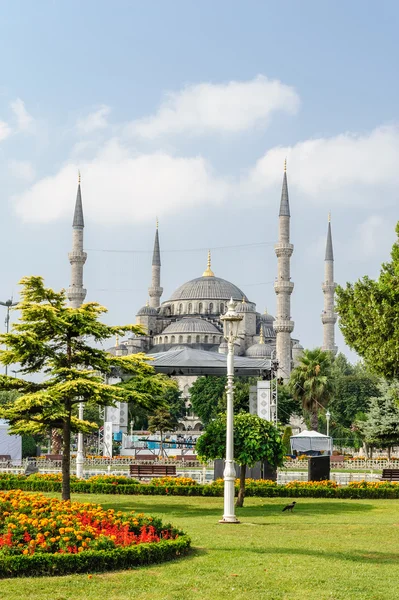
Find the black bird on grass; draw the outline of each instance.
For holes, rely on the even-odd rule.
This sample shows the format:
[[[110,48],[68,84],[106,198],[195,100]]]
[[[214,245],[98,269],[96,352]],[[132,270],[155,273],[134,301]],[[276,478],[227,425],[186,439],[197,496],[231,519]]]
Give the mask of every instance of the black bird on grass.
[[[292,512],[296,504],[296,503],[294,500],[292,503],[287,505],[283,508],[282,512],[286,511],[290,511]]]

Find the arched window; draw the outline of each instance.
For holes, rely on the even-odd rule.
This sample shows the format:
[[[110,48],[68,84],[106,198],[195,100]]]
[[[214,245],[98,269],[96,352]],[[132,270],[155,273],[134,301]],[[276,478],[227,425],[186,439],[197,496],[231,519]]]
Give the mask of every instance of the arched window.
[[[183,304],[180,304],[179,307],[179,314],[182,314],[183,310]]]
[[[198,334],[196,337],[196,343],[200,343],[200,337]]]
[[[170,310],[170,314],[173,315],[174,313],[174,305],[171,305]]]
[[[201,314],[203,310],[203,304],[201,303],[199,303],[198,308],[198,312]]]
[[[212,340],[213,344],[216,344],[217,343],[217,339],[215,335],[214,335]]]
[[[168,342],[168,336],[165,336],[164,339],[164,343],[167,344]]]
[[[179,344],[180,343],[183,343],[183,337],[181,334],[178,339]]]
[[[171,343],[175,343],[175,336],[173,336],[175,335],[171,336]]]
[[[207,344],[208,344],[208,335],[205,335],[204,339],[204,343]]]
[[[188,335],[187,338],[187,343],[190,344],[191,344],[191,335]]]
[[[192,312],[192,303],[189,303],[188,308],[188,313],[191,314]]]
[[[165,311],[165,315],[168,316],[172,315],[171,314],[171,307],[166,307]]]
[[[224,314],[224,305],[222,302],[220,305],[220,313],[223,314]]]
[[[209,313],[213,313],[214,306],[213,303],[209,303]]]

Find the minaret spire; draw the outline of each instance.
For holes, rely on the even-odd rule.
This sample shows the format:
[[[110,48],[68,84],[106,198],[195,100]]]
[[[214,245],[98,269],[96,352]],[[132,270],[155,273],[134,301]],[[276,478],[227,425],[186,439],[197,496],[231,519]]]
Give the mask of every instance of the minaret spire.
[[[156,220],[156,230],[155,234],[153,254],[152,263],[152,277],[151,286],[148,291],[149,291],[150,301],[150,306],[157,309],[160,305],[160,300],[163,290],[164,289],[160,286],[161,266],[161,261],[159,239],[159,228],[158,217]]]
[[[335,343],[335,324],[337,320],[337,315],[334,311],[334,303],[336,283],[334,281],[334,262],[332,238],[331,225],[331,216],[329,212],[325,257],[325,280],[322,285],[322,288],[324,296],[324,309],[321,317],[323,325],[323,350],[327,350],[332,352],[335,356],[337,349]]]
[[[208,250],[207,269],[204,271],[202,276],[205,277],[214,277],[214,274],[211,268],[211,252],[212,251]]]
[[[291,352],[291,333],[294,328],[294,323],[291,319],[291,295],[295,285],[291,282],[290,269],[290,258],[293,252],[294,247],[290,242],[290,213],[288,189],[286,166],[285,160],[279,215],[279,240],[275,247],[275,252],[278,260],[277,273],[277,278],[274,286],[277,299],[277,313],[273,326],[276,333],[276,357],[279,363],[278,372],[278,377],[286,380],[290,377],[292,359]]]
[[[83,302],[86,296],[86,290],[83,286],[83,267],[87,258],[87,254],[83,251],[84,231],[84,221],[81,191],[81,177],[79,171],[78,176],[78,186],[72,228],[73,228],[72,245],[72,250],[68,255],[71,266],[71,284],[67,291],[67,296],[73,308],[78,308]]]

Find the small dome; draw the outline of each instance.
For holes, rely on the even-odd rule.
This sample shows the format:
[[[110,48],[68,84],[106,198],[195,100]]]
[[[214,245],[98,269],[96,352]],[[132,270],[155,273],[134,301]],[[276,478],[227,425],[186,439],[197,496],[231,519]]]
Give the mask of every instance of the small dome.
[[[152,307],[147,304],[141,308],[139,310],[136,315],[137,316],[156,316],[158,313],[157,309],[156,309]]]
[[[185,317],[173,323],[168,326],[162,331],[162,335],[166,334],[195,333],[218,334],[220,335],[221,333],[214,325],[205,319]]]
[[[303,346],[298,342],[297,342],[293,345],[293,349],[296,350],[304,350]]]
[[[271,327],[273,322],[275,319],[272,315],[267,312],[267,309],[266,309],[264,314],[260,315],[260,321],[263,323],[267,324]]]
[[[246,302],[245,298],[243,298],[242,302],[236,305],[235,309],[237,313],[255,312],[253,305],[250,303]]]
[[[247,357],[258,358],[269,358],[271,357],[272,349],[270,345],[268,344],[263,343],[259,343],[251,346],[247,349],[245,353]]]

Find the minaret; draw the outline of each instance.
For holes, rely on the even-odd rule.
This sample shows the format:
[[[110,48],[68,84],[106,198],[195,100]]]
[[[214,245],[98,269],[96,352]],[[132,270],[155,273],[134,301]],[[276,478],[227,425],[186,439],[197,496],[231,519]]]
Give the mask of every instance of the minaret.
[[[67,291],[67,296],[73,308],[78,308],[84,301],[86,294],[86,290],[83,286],[83,267],[87,259],[87,255],[83,250],[84,222],[81,193],[81,178],[79,172],[78,181],[78,185],[73,222],[72,250],[68,255],[71,266],[71,284]]]
[[[293,252],[293,246],[290,242],[290,214],[286,166],[285,160],[283,181],[279,215],[279,240],[275,247],[275,252],[278,260],[277,277],[274,287],[277,298],[277,305],[276,318],[273,323],[273,327],[276,332],[276,357],[279,363],[278,372],[278,378],[288,379],[291,371],[291,333],[294,328],[294,323],[291,319],[291,294],[295,285],[291,282],[290,271],[290,258]]]
[[[158,224],[158,218],[156,224],[156,231],[154,245],[152,264],[152,276],[151,287],[149,288],[150,306],[157,309],[160,305],[160,300],[163,290],[163,289],[160,285],[160,281],[161,263],[159,243]]]
[[[334,311],[334,299],[336,284],[334,281],[334,262],[332,238],[331,227],[331,217],[329,213],[325,259],[325,280],[322,285],[322,288],[324,296],[324,309],[321,317],[323,325],[323,345],[322,349],[330,351],[335,355],[337,351],[337,346],[335,346],[335,324],[337,320],[337,315]]]

